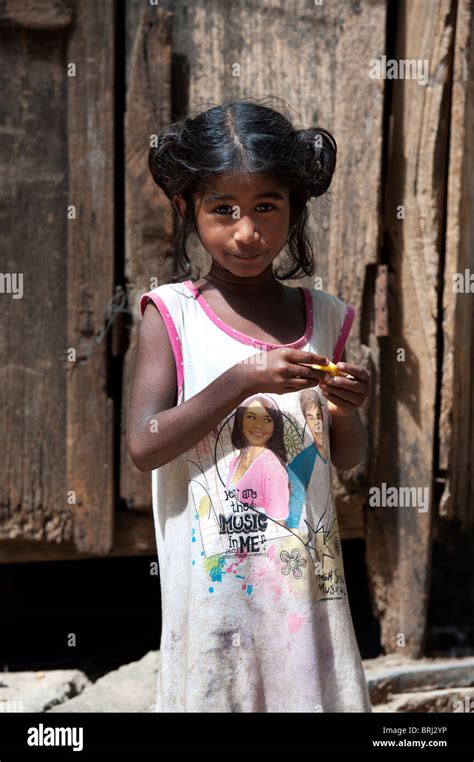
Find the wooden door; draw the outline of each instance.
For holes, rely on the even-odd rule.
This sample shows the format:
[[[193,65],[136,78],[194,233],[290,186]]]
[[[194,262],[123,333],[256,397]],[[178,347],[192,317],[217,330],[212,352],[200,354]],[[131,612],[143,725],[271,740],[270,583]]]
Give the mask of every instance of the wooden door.
[[[113,543],[114,494],[113,487],[113,402],[108,395],[108,351],[102,336],[114,284],[114,47],[115,3],[105,0],[92,8],[88,2],[17,2],[1,3],[0,18],[3,126],[0,191],[5,211],[2,221],[2,249],[6,254],[4,272],[23,276],[23,298],[4,293],[0,302],[3,314],[1,384],[4,421],[0,531],[0,559],[6,561],[108,553]]]

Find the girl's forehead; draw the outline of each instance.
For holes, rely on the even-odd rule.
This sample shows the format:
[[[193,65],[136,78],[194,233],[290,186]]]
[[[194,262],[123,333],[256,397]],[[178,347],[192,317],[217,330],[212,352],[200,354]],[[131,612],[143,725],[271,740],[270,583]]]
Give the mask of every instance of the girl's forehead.
[[[271,174],[263,172],[245,173],[236,173],[220,173],[215,175],[212,179],[207,181],[201,188],[201,194],[222,193],[232,193],[232,194],[268,191],[285,190],[281,184]]]

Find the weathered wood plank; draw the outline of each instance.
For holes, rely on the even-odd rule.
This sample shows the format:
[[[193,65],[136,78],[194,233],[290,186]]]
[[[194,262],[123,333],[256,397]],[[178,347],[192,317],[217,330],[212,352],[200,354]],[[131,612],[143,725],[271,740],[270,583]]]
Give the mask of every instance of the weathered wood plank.
[[[114,534],[114,544],[106,556],[111,557],[147,555],[156,557],[156,540],[151,511],[146,514],[138,512],[119,510],[116,515]],[[45,561],[70,560],[77,560],[103,556],[102,552],[92,553],[80,553],[72,540],[56,543],[46,541],[18,540],[1,540],[0,545],[0,563],[19,563]]]
[[[0,25],[11,27],[20,27],[32,29],[47,30],[63,29],[71,24],[73,17],[73,3],[66,0],[0,0]]]
[[[425,491],[407,506],[389,507],[386,502],[370,511],[368,517],[368,567],[373,599],[380,618],[382,643],[388,653],[402,647],[405,655],[416,657],[422,654],[430,579],[431,539],[433,517],[432,470],[435,433],[439,267],[443,235],[448,135],[449,126],[445,104],[449,102],[455,2],[451,0],[432,0],[429,14],[424,13],[418,4],[409,1],[398,4],[395,60],[429,61],[429,83],[423,86],[412,76],[392,80],[393,137],[387,167],[384,217],[385,237],[392,275],[393,300],[389,308],[390,336],[384,338],[380,359],[380,424],[378,458],[374,486],[429,490],[427,510],[420,500],[426,497]]]
[[[473,214],[474,190],[474,18],[472,1],[460,0],[457,7],[450,120],[450,136],[443,302],[443,351],[441,373],[441,406],[439,428],[439,469],[446,473],[446,481],[440,503],[440,516],[458,519],[465,529],[474,523],[474,420],[468,413],[474,409],[474,297],[471,291],[456,293],[453,280],[458,273],[464,275],[465,271],[474,276]]]
[[[0,349],[0,391],[2,456],[0,460],[0,540],[20,539],[57,544],[72,537],[72,522],[67,499],[66,468],[66,391],[64,365],[67,314],[65,299],[67,262],[65,255],[67,228],[65,205],[67,182],[65,113],[66,85],[62,36],[32,33],[26,30],[0,28],[0,87],[2,95],[2,131],[0,143],[0,249],[2,253],[1,274],[18,277],[12,292],[2,277]]]
[[[129,53],[130,58],[125,127],[125,153],[126,227],[125,272],[129,305],[132,309],[135,323],[130,335],[130,342],[123,366],[123,388],[120,492],[129,508],[137,510],[151,507],[151,476],[138,471],[130,459],[127,446],[127,422],[130,405],[130,395],[135,370],[139,319],[139,298],[142,293],[160,284],[169,282],[174,271],[174,260],[172,256],[173,218],[171,204],[159,188],[155,185],[148,168],[148,154],[151,136],[158,134],[163,127],[171,121],[171,66],[172,56],[171,33],[171,14],[155,8],[141,10],[133,48]]]
[[[342,495],[336,502],[336,507],[339,531],[341,539],[354,539],[363,538],[365,534],[364,515],[363,507],[364,503],[363,498],[358,495],[354,495]]]
[[[108,553],[112,546],[114,507],[113,480],[113,401],[107,395],[107,359],[105,342],[98,343],[96,339],[103,327],[107,305],[114,292],[114,18],[116,10],[113,0],[104,0],[91,12],[88,3],[77,4],[75,23],[69,40],[68,61],[76,66],[76,76],[68,78],[68,106],[67,119],[69,182],[67,204],[75,206],[76,218],[68,221],[68,289],[67,347],[76,351],[76,361],[67,363],[67,488],[75,496],[74,513],[74,540],[79,551],[90,553]]]
[[[370,61],[378,56],[385,44],[386,14],[385,3],[362,2],[357,4],[324,4],[317,9],[316,29],[311,29],[321,57],[307,72],[313,81],[313,90],[308,82],[304,92],[306,121],[311,122],[315,82],[318,99],[313,121],[327,123],[338,144],[337,166],[329,197],[318,202],[311,223],[319,241],[317,276],[323,274],[322,287],[355,307],[356,314],[346,347],[347,360],[367,368],[372,373],[372,390],[370,398],[360,411],[362,419],[369,430],[369,448],[366,458],[348,472],[338,472],[335,468],[333,480],[341,537],[345,539],[365,536],[364,508],[372,476],[369,466],[378,447],[378,381],[379,343],[375,331],[374,316],[376,291],[373,278],[379,255],[382,159],[384,81],[369,78]],[[304,59],[308,66],[311,59],[308,51]]]

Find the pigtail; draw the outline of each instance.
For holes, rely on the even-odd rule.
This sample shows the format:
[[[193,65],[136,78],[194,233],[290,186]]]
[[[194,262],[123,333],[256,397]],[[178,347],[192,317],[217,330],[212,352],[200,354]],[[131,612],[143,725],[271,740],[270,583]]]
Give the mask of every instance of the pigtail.
[[[327,191],[331,183],[336,163],[337,145],[335,139],[327,130],[317,127],[293,131],[293,138],[292,165],[296,163],[295,170],[296,179],[291,197],[292,201],[291,205],[290,230],[287,245],[288,253],[293,266],[283,273],[276,271],[275,276],[283,279],[298,277],[303,273],[308,276],[314,274],[316,263],[312,243],[308,234],[308,210],[307,203],[310,198],[321,196]]]
[[[170,125],[161,132],[158,137],[157,146],[151,147],[149,151],[148,161],[148,165],[154,181],[165,193],[167,197],[171,199],[176,190],[170,188],[171,179],[176,175],[176,165],[180,161],[179,157],[182,134],[184,127],[184,121]]]
[[[307,129],[298,130],[296,134],[297,146],[300,152],[305,181],[302,188],[307,195],[307,199],[323,195],[328,189],[331,183],[336,164],[337,144],[331,133],[322,128],[315,127]]]
[[[186,248],[187,237],[195,230],[195,222],[193,204],[188,192],[189,176],[192,172],[186,161],[186,155],[184,135],[188,120],[184,119],[168,126],[158,136],[157,146],[150,147],[148,158],[148,166],[154,182],[162,189],[168,198],[172,201],[174,196],[183,192],[187,202],[185,219],[175,232],[174,243],[174,250],[175,260],[181,276],[188,278],[192,275],[193,269]]]

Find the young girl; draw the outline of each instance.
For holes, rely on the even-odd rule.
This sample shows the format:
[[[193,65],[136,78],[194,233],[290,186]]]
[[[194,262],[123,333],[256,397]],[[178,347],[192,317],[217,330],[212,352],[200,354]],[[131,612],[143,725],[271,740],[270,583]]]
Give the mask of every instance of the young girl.
[[[349,609],[330,475],[330,461],[341,470],[353,467],[364,456],[367,440],[358,410],[369,394],[369,375],[362,367],[340,361],[355,310],[324,290],[285,286],[282,279],[314,274],[313,254],[307,232],[307,202],[328,190],[336,162],[336,144],[329,132],[318,128],[297,130],[281,112],[249,100],[226,103],[164,129],[149,156],[151,174],[173,203],[183,222],[176,241],[176,261],[185,281],[161,285],[142,295],[138,359],[132,395],[128,442],[131,458],[140,471],[151,471],[153,508],[162,592],[162,632],[155,712],[371,712],[371,705]],[[213,261],[207,275],[193,282],[186,244],[190,232],[195,232]],[[321,408],[324,431],[314,432],[304,416],[301,394],[310,388],[317,397],[310,411]],[[291,484],[305,491],[295,521],[287,522],[292,498]],[[348,376],[331,377],[310,365],[327,363],[332,359]],[[311,457],[314,441],[325,442],[329,458]],[[274,269],[274,261],[285,247],[289,266],[282,272]],[[294,460],[305,450],[301,469]]]

